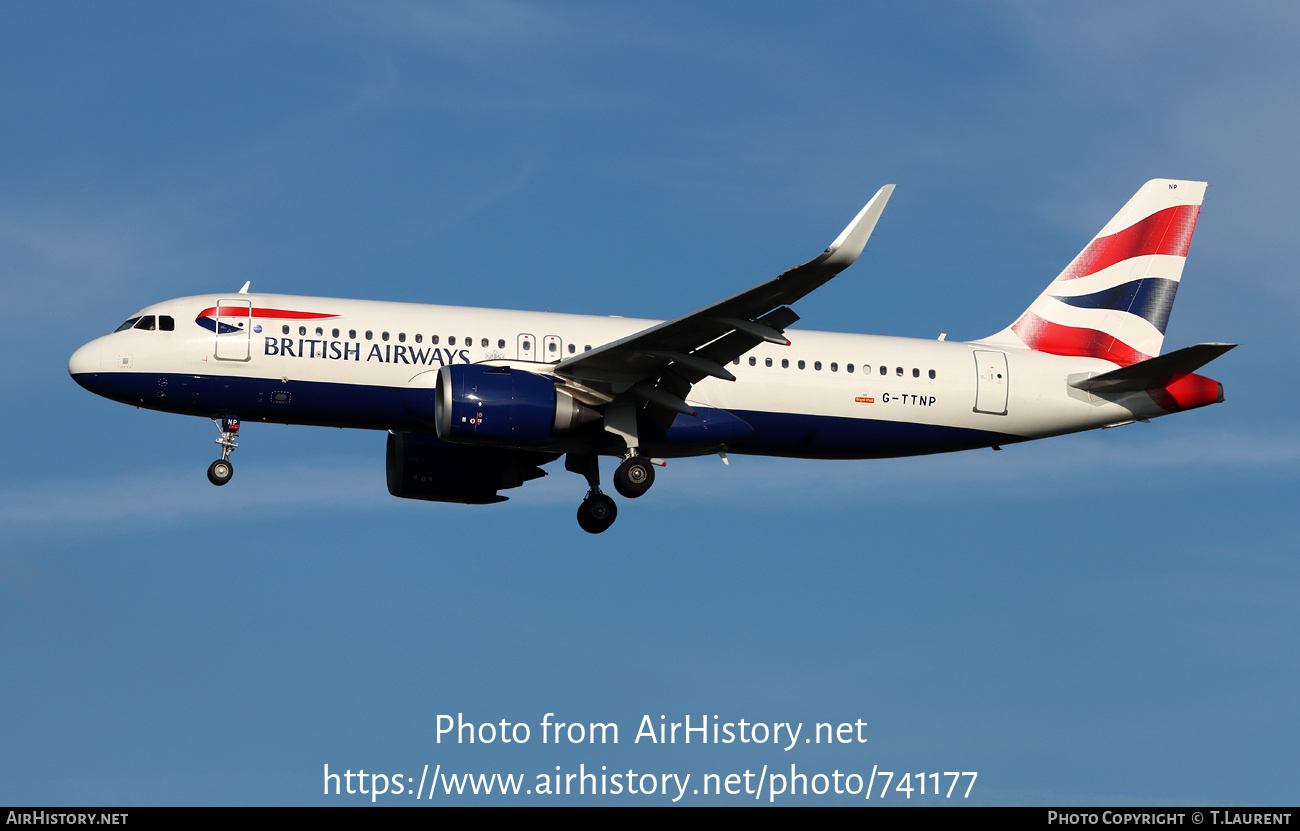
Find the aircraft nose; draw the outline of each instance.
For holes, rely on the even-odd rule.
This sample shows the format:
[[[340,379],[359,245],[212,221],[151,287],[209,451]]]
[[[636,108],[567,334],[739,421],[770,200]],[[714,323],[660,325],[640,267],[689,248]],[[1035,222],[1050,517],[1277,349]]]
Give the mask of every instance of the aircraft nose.
[[[101,371],[101,345],[98,339],[84,345],[75,351],[69,359],[68,370],[73,379],[82,384],[81,376]]]

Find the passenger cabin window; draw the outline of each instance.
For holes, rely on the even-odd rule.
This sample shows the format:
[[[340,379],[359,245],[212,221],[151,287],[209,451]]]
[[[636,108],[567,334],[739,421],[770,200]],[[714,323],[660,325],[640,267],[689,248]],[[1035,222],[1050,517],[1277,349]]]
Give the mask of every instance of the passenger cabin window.
[[[481,341],[481,347],[486,348],[489,346],[489,339],[485,338],[484,337]]]
[[[423,342],[423,335],[418,333],[414,335],[414,342],[418,344]]]
[[[332,337],[337,339],[340,335],[340,330],[336,328],[335,327],[332,331]]]
[[[282,334],[286,335],[290,334],[290,327],[286,324],[282,326]]]
[[[935,370],[931,369],[930,371],[929,369],[928,375],[930,379],[934,379],[936,378],[936,374]]]
[[[456,345],[456,337],[454,336],[449,336],[448,340],[448,344],[452,346]]]
[[[385,342],[389,340],[389,334],[386,330],[381,333],[381,339]]]
[[[307,334],[307,330],[305,326],[300,326],[299,328],[299,332],[300,336],[304,336]]]
[[[404,343],[406,341],[406,337],[405,333],[399,333],[398,336],[398,340],[400,343]]]
[[[436,345],[440,342],[440,337],[436,334],[430,336],[430,343]]]

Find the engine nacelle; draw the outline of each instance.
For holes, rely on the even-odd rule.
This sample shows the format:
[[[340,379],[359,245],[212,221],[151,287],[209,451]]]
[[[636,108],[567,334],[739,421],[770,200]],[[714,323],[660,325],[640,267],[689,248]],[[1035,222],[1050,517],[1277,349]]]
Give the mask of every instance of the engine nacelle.
[[[386,476],[389,493],[397,497],[468,504],[484,504],[505,501],[508,497],[500,496],[496,491],[517,487],[530,480],[547,474],[538,465],[554,460],[557,454],[489,447],[478,447],[446,443],[432,436],[412,433],[390,433],[387,440],[386,459]]]
[[[445,366],[438,372],[434,405],[435,425],[438,437],[449,442],[504,445],[519,447],[539,445],[572,430],[582,423],[599,418],[599,414],[577,401],[552,379],[532,372],[507,367],[470,364]]]

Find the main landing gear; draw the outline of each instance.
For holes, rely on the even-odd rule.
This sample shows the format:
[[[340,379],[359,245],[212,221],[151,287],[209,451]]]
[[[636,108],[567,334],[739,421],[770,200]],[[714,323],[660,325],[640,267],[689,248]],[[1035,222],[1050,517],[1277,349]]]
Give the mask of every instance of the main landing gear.
[[[608,529],[613,523],[617,516],[617,507],[613,499],[603,493],[597,488],[590,489],[587,495],[579,506],[577,513],[578,523],[583,530],[592,534],[598,534]]]
[[[583,455],[570,453],[565,456],[565,469],[585,476],[589,486],[587,494],[577,511],[578,523],[583,530],[592,534],[602,533],[613,524],[617,516],[617,507],[613,499],[601,491],[599,485],[598,457],[594,454]],[[625,498],[635,498],[644,494],[654,482],[653,460],[633,453],[620,464],[614,475],[614,488]]]
[[[227,416],[220,419],[212,419],[222,435],[215,442],[223,447],[221,458],[213,462],[209,467],[207,473],[208,479],[213,485],[220,486],[226,484],[233,476],[233,466],[229,459],[230,454],[237,446],[236,440],[240,427],[239,418],[232,416]]]
[[[623,496],[627,498],[636,498],[641,496],[653,485],[655,476],[652,463],[648,458],[638,455],[631,455],[622,462],[616,470],[613,478],[615,489]]]

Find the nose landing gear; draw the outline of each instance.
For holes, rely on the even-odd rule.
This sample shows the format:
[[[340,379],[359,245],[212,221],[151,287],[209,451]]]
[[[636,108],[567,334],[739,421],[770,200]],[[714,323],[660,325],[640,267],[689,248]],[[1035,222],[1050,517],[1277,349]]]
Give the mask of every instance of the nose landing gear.
[[[233,476],[233,466],[229,459],[230,454],[238,445],[236,440],[240,427],[239,417],[227,416],[220,419],[211,419],[220,431],[220,437],[214,441],[222,447],[222,453],[221,458],[213,462],[209,467],[207,473],[208,479],[213,485],[220,486],[226,484]]]
[[[208,478],[211,483],[218,486],[226,484],[233,477],[233,466],[228,460],[220,459],[213,462],[209,467],[207,473]]]

